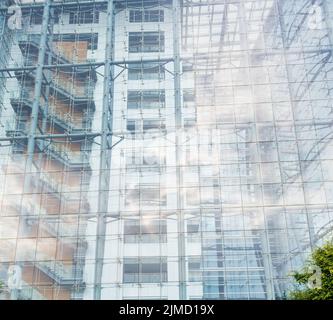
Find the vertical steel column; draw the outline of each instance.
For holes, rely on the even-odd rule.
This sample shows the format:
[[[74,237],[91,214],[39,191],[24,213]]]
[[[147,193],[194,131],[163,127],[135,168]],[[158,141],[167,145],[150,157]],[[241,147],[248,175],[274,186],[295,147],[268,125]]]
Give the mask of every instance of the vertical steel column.
[[[107,20],[106,51],[104,77],[103,102],[100,156],[99,183],[98,206],[96,237],[95,264],[94,283],[94,300],[101,300],[103,264],[105,244],[106,222],[106,215],[108,210],[109,188],[110,181],[111,159],[112,137],[110,134],[112,131],[113,123],[113,71],[114,67],[112,63],[114,47],[114,0],[109,0],[107,11]]]
[[[265,228],[263,234],[261,234],[262,250],[262,255],[264,267],[265,279],[266,292],[268,300],[275,300],[275,294],[273,280],[272,262],[271,255],[266,219],[264,218],[265,223],[264,228]],[[241,49],[249,54],[250,50],[248,40],[248,31],[246,19],[246,12],[245,7],[243,2],[238,3],[239,15],[240,35]],[[245,61],[246,68],[250,69],[249,61]]]
[[[45,90],[45,106],[43,112],[42,128],[42,132],[44,135],[47,127],[47,120],[49,109],[49,103],[50,87],[50,83],[52,80],[52,71],[47,69],[46,74],[47,84]],[[50,14],[51,12],[51,17],[49,25],[50,33],[50,38],[47,42],[50,51],[51,51],[53,47],[53,38],[54,18],[54,9],[51,9]],[[50,53],[48,56],[48,62],[47,60],[48,65],[52,65],[52,56]]]
[[[34,99],[31,114],[31,123],[28,138],[27,154],[26,171],[27,174],[25,179],[24,188],[25,192],[27,191],[30,183],[30,175],[32,167],[34,154],[35,144],[35,138],[36,130],[38,126],[38,118],[43,77],[43,68],[46,51],[47,43],[47,39],[48,27],[50,11],[50,5],[52,4],[52,0],[46,0],[43,11],[43,17],[41,30],[41,34],[40,45],[37,64],[35,85],[34,92]]]
[[[36,71],[36,78],[34,90],[34,98],[31,115],[31,122],[28,137],[27,156],[23,189],[23,195],[29,192],[30,185],[31,179],[31,173],[34,155],[36,130],[38,126],[38,117],[39,111],[40,99],[42,88],[43,72],[43,68],[46,50],[47,42],[47,35],[49,18],[50,6],[53,0],[46,0],[43,11],[43,16],[41,30],[40,46],[38,55],[38,59]],[[11,293],[11,299],[16,300],[18,297],[17,293],[17,289],[13,289]]]
[[[286,36],[288,34],[285,25],[286,25],[283,12],[283,6],[286,2],[284,0],[276,1],[276,6],[278,21],[281,29],[282,51],[283,58],[286,69],[287,77],[289,84],[293,82],[293,77],[291,72],[291,68],[288,62],[287,54],[288,50],[288,46]],[[293,119],[297,118],[295,116],[296,105],[298,103],[294,101],[293,97],[293,93],[290,85],[288,85],[288,90],[292,112]],[[313,224],[309,219],[309,215],[306,210],[307,223],[310,241],[311,251],[313,248],[313,235],[311,227]],[[292,253],[288,253],[287,260],[284,262],[286,263],[292,259]],[[297,150],[298,157],[300,154],[299,146],[297,140],[296,142]],[[304,193],[304,187],[303,182],[301,180],[303,193]],[[279,269],[275,271],[280,272]]]
[[[47,121],[49,110],[49,105],[50,87],[50,83],[52,80],[52,72],[49,68],[49,70],[46,70],[46,76],[47,84],[45,88],[44,99],[45,97],[45,103],[43,107],[42,116],[42,129],[41,127],[42,134],[45,134],[47,127]],[[54,20],[54,9],[51,8],[50,11],[51,17],[49,25],[50,37],[46,43],[49,48],[50,52],[52,49],[53,36]],[[39,163],[41,169],[42,167],[42,162],[43,154],[42,151],[39,155],[39,160],[38,158]],[[47,63],[48,65],[52,65],[52,56],[53,55],[49,54]],[[42,143],[43,147],[44,148],[46,144],[44,139],[43,144]]]
[[[183,196],[182,181],[183,181],[181,164],[182,154],[181,136],[182,130],[182,112],[181,108],[182,104],[181,97],[181,76],[180,53],[180,29],[179,31],[180,19],[179,14],[180,4],[179,0],[173,0],[172,3],[173,29],[173,46],[174,68],[174,93],[175,115],[175,137],[176,159],[176,173],[177,195],[177,214],[178,236],[178,255],[179,263],[178,267],[179,285],[179,299],[184,300],[187,298],[186,278],[185,242],[184,214],[183,207]]]
[[[333,17],[330,16],[330,8],[329,10],[330,5],[328,4],[328,0],[324,0],[323,3],[323,13],[325,17],[326,27],[327,25],[327,30],[331,46],[333,50],[333,24],[332,19]],[[333,12],[333,8],[332,6],[332,10]]]
[[[5,12],[0,12],[0,24],[1,22],[0,29],[0,65],[1,69],[6,67],[9,54],[9,49],[12,43],[12,31],[7,27],[6,14]],[[5,89],[5,79],[2,74],[0,81],[0,115],[1,117],[3,106],[3,93]]]

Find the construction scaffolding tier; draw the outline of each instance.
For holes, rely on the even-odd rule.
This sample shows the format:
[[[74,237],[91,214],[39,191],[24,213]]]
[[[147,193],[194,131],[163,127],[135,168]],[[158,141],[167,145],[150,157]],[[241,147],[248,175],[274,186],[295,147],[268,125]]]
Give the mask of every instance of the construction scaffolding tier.
[[[290,274],[300,268],[313,249],[331,237],[333,224],[333,56],[333,3],[328,0],[129,0],[42,1],[1,1],[0,10],[0,282],[0,299],[283,299],[291,288]]]

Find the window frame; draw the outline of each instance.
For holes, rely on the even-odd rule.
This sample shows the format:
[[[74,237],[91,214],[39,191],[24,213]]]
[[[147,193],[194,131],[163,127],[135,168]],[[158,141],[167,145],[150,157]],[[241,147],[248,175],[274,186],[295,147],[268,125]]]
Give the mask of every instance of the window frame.
[[[164,10],[160,9],[152,9],[148,10],[130,10],[129,15],[129,22],[132,23],[140,23],[159,22],[164,22],[165,17],[164,12]]]
[[[165,52],[165,36],[163,31],[144,31],[142,32],[129,32],[128,41],[128,53],[141,53]]]

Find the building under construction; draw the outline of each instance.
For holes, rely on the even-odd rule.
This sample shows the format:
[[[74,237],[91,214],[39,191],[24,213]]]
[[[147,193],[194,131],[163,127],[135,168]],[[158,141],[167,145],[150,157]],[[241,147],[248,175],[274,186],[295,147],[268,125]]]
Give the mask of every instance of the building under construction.
[[[299,269],[314,248],[333,236],[333,2],[329,0],[38,0],[4,1],[0,4],[0,267],[1,299],[257,299],[283,299],[292,287],[291,272]]]

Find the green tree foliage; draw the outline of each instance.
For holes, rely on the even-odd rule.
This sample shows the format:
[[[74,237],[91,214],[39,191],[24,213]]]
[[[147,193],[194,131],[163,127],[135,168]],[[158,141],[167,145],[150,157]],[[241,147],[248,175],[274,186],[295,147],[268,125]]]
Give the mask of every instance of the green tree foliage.
[[[289,299],[300,300],[333,300],[333,243],[328,243],[322,247],[315,250],[312,254],[310,259],[308,263],[301,272],[297,272],[293,274],[293,276],[297,284],[297,288],[289,294]],[[313,269],[308,267],[315,266],[319,267],[321,274],[321,286],[312,288],[308,286],[308,283],[313,281],[315,273]]]

